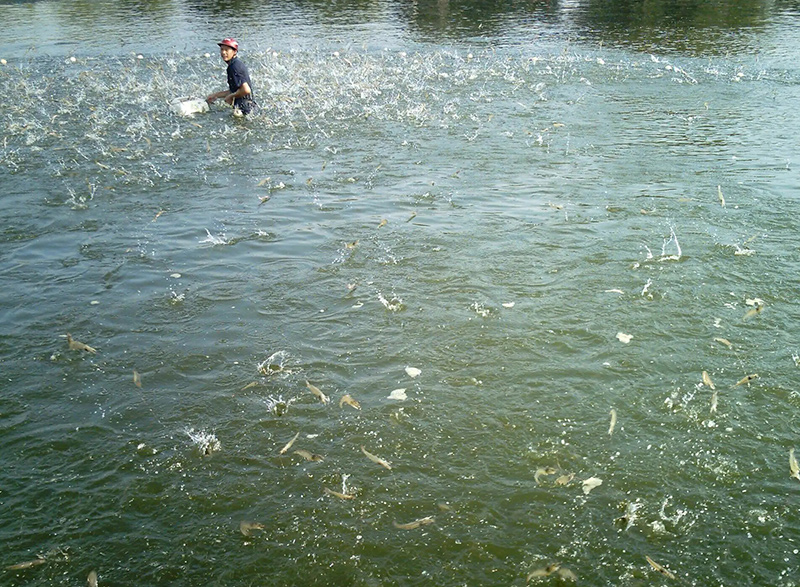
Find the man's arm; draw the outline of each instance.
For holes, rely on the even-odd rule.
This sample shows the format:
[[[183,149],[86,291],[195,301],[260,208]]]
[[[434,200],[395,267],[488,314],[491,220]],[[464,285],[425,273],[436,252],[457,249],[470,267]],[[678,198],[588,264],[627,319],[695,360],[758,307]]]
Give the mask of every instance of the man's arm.
[[[206,102],[210,104],[218,99],[222,98],[226,98],[230,94],[226,89],[225,91],[221,91],[210,94],[206,99]]]
[[[247,82],[243,82],[239,87],[236,92],[232,93],[226,93],[225,102],[232,105],[235,99],[238,98],[247,96],[251,94],[251,90],[249,85]]]

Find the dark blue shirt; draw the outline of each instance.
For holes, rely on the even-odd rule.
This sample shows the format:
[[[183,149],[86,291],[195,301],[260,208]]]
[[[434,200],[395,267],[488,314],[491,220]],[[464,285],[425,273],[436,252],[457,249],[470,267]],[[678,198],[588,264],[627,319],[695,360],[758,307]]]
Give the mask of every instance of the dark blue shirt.
[[[234,107],[238,108],[245,114],[249,113],[254,107],[255,103],[253,99],[254,92],[253,85],[250,79],[248,71],[245,65],[238,57],[234,57],[228,62],[227,71],[227,79],[230,93],[235,93],[245,82],[249,85],[251,92],[250,96],[234,98]]]

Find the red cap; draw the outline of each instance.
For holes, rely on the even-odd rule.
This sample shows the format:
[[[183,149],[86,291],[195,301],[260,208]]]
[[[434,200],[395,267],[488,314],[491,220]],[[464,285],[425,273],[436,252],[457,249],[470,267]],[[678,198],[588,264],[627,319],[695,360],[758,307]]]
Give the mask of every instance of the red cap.
[[[238,51],[238,43],[235,39],[231,38],[226,38],[217,44],[220,46],[227,46],[237,51]]]

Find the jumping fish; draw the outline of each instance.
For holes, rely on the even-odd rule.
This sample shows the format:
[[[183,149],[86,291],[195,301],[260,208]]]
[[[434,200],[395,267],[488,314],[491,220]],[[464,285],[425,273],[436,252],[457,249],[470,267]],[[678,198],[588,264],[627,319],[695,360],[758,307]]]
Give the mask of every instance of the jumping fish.
[[[421,518],[408,523],[401,524],[393,520],[393,527],[404,530],[410,530],[418,528],[421,526],[432,524],[435,520],[435,518],[431,516],[426,516],[428,517]]]
[[[279,454],[285,454],[291,447],[299,436],[301,432],[298,432],[279,452]]]
[[[346,404],[358,410],[362,410],[359,402],[353,398],[348,394],[346,394],[340,399],[339,404],[340,409],[345,404]]]
[[[352,242],[345,243],[345,248],[349,249],[353,249],[358,245],[359,241],[357,240],[356,240]]]
[[[557,478],[555,482],[557,486],[565,486],[569,484],[573,479],[576,473],[571,473],[569,474],[565,474]]]
[[[320,400],[323,405],[329,403],[329,398],[317,387],[312,384],[306,379],[306,385],[308,389],[312,392],[312,394]]]
[[[789,454],[789,461],[791,477],[798,479],[800,482],[800,465],[798,465],[798,462],[794,455],[794,448],[791,448]]]
[[[712,395],[710,411],[710,414],[715,414],[717,411],[718,396],[718,392],[715,390]]]
[[[674,579],[676,578],[674,574],[661,565],[657,563],[652,559],[646,555],[646,559],[653,569],[657,571],[667,577],[667,578]]]
[[[324,460],[324,457],[318,454],[312,453],[306,450],[302,449],[294,450],[294,453],[308,461],[320,462]]]
[[[389,462],[386,461],[367,451],[363,445],[360,448],[363,454],[371,461],[386,468],[386,469],[391,470],[392,468]]]
[[[87,577],[87,581],[88,587],[97,587],[98,585],[98,577],[96,571],[92,570],[88,575]]]
[[[355,495],[347,494],[343,493],[332,490],[326,487],[323,487],[323,492],[328,495],[341,499],[348,500],[354,499]]]
[[[143,387],[142,386],[141,377],[139,373],[134,369],[133,372],[133,381],[135,385],[139,388]]]
[[[722,207],[725,207],[725,200],[720,185],[718,185],[718,198]]]
[[[98,351],[96,349],[84,343],[77,341],[73,339],[70,333],[66,333],[66,338],[70,349],[73,350],[85,351],[94,354]]]
[[[550,575],[555,572],[558,572],[561,568],[560,563],[552,563],[547,566],[543,568],[537,569],[528,574],[526,581],[529,581],[534,578],[542,577],[546,577]]]
[[[724,338],[719,337],[715,337],[713,340],[722,344],[723,344],[729,348],[733,348],[733,344],[728,340]]]
[[[47,562],[45,558],[40,556],[39,558],[8,566],[5,567],[6,570],[22,570],[32,568],[43,564]]]
[[[712,381],[707,371],[704,370],[702,373],[702,378],[703,384],[704,384],[708,387],[713,390],[715,390],[715,386]]]
[[[560,567],[555,573],[564,580],[569,581],[577,581],[577,576],[574,572],[570,570],[565,567]]]
[[[758,378],[760,376],[757,374],[751,374],[744,377],[735,384],[734,387],[737,386],[748,383]]]
[[[636,511],[642,507],[642,504],[638,502],[631,502],[627,503],[625,509],[625,513],[620,517],[615,519],[615,522],[620,521],[626,522],[626,526],[625,529],[626,531],[632,527],[637,517]]]
[[[242,520],[239,526],[240,531],[244,536],[248,537],[251,535],[251,531],[256,530],[262,530],[266,527],[262,523]]]
[[[543,476],[555,474],[557,471],[554,467],[541,467],[537,469],[534,475],[534,479],[537,484],[541,484],[540,478]]]
[[[616,410],[612,408],[610,411],[610,425],[609,427],[608,434],[610,437],[613,433],[617,420],[617,414]]]
[[[743,320],[747,320],[752,317],[760,313],[764,307],[764,304],[759,304],[761,305],[757,305],[753,308],[747,311],[743,317]]]

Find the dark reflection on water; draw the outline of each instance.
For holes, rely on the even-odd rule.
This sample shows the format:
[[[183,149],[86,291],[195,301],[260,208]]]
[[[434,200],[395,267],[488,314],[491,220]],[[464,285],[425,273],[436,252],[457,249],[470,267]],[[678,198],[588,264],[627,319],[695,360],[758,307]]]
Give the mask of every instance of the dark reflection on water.
[[[179,38],[191,44],[218,28],[226,29],[234,22],[248,22],[242,33],[242,24],[233,27],[240,36],[261,37],[264,42],[275,42],[275,31],[302,40],[307,36],[303,27],[319,25],[336,27],[348,40],[361,42],[357,27],[368,25],[369,40],[382,42],[392,34],[408,34],[425,42],[465,40],[508,43],[533,42],[555,35],[648,51],[672,51],[693,54],[721,54],[753,51],[757,44],[755,36],[778,15],[798,12],[798,3],[763,0],[620,0],[612,2],[601,0],[551,0],[481,1],[419,0],[415,2],[395,2],[388,0],[331,1],[317,0],[264,3],[251,0],[121,0],[117,2],[102,0],[85,0],[72,2],[4,3],[17,8],[10,15],[12,27],[22,28],[39,18],[38,32],[29,38],[22,36],[16,45],[47,47],[51,35],[54,43],[63,41],[64,27],[73,27],[66,33],[77,43],[124,44],[131,39],[130,31],[163,22],[153,33],[153,48],[171,50]],[[15,45],[7,42],[0,45],[7,52]],[[180,22],[183,17],[189,17],[189,27]]]
[[[560,17],[560,2],[556,0],[503,1],[499,0],[485,1],[451,2],[447,0],[421,0],[413,3],[397,3],[394,7],[394,11],[402,21],[407,22],[411,29],[430,35],[459,38],[471,36],[485,36],[498,34],[508,27],[508,23],[556,23]]]
[[[749,29],[757,29],[767,23],[770,14],[771,4],[762,0],[748,0],[742,1],[720,0],[710,2],[691,0],[669,0],[659,1],[623,0],[616,2],[604,2],[600,0],[581,2],[573,17],[577,28],[591,38],[598,38],[610,43],[628,46],[641,50],[670,50],[694,54],[709,53],[713,54],[747,50],[749,45],[747,33]]]
[[[208,13],[216,15],[229,14],[233,11],[241,13],[268,14],[286,14],[292,12],[305,16],[318,22],[350,22],[362,22],[366,20],[375,20],[382,17],[381,7],[383,2],[376,0],[298,0],[275,3],[266,3],[253,0],[187,0],[184,5],[191,11],[199,13]]]

